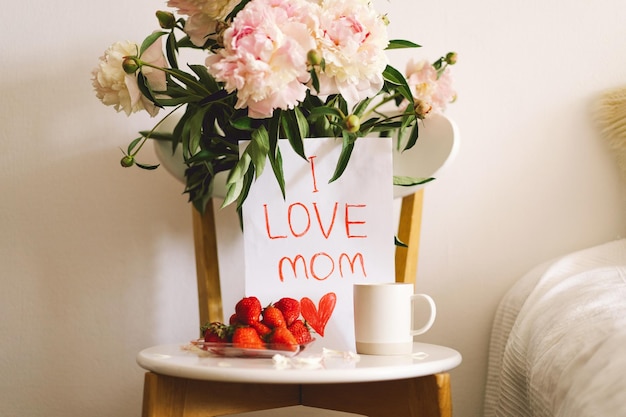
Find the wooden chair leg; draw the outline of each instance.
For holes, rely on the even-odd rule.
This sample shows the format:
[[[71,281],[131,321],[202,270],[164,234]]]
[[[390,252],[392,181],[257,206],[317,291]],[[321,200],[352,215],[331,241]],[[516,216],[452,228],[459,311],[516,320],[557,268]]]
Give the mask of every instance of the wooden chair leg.
[[[208,322],[223,321],[223,317],[219,268],[218,257],[218,249],[215,218],[214,214],[213,201],[210,199],[203,215],[192,207],[192,216],[196,264],[199,308],[200,326]]]
[[[414,283],[416,278],[418,261],[418,255],[420,242],[422,211],[424,189],[422,189],[413,194],[403,197],[401,207],[398,234],[398,239],[407,245],[407,247],[396,247],[395,256],[396,282],[401,282]]]
[[[196,380],[166,376],[148,372],[145,377],[142,417],[211,417],[300,405],[300,389],[298,385],[267,384],[252,384],[217,382]]]
[[[401,380],[346,384],[306,385],[302,385],[302,405],[365,415],[369,417],[451,417],[451,399],[448,373],[442,373],[422,377]]]

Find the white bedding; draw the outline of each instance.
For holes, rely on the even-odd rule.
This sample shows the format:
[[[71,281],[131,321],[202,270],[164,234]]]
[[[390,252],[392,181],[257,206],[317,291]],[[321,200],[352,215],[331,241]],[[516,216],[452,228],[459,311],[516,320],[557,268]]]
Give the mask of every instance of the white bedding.
[[[484,417],[600,417],[613,417],[626,416],[626,238],[571,254],[539,266],[520,279],[502,300],[497,312],[492,331],[484,413]]]

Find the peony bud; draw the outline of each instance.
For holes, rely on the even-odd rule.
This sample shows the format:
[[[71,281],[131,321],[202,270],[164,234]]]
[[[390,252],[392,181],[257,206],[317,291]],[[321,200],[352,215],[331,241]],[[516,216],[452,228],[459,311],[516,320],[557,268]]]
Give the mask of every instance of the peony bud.
[[[135,57],[125,57],[122,63],[122,67],[125,73],[128,74],[134,74],[139,68],[139,66]]]
[[[227,23],[221,21],[217,21],[215,30],[216,36],[216,41],[218,46],[223,47],[224,47],[224,35],[225,31],[230,27]]]
[[[161,27],[161,28],[166,29],[172,29],[175,27],[176,21],[175,16],[171,12],[163,11],[157,11],[156,16],[158,20]]]
[[[318,50],[314,50],[316,49],[311,49],[307,54],[307,61],[309,65],[314,66],[320,65],[322,61],[322,57]]]
[[[129,155],[127,155],[123,157],[120,162],[121,166],[126,168],[134,165],[134,157]]]
[[[432,109],[432,105],[431,105],[420,99],[415,99],[414,104],[414,109],[416,117],[420,119],[425,119],[428,114]]]
[[[351,133],[355,133],[359,131],[360,127],[360,121],[359,117],[353,114],[352,114],[345,118],[344,122],[346,130]]]
[[[450,65],[452,65],[456,64],[457,60],[457,53],[455,52],[450,52],[446,55],[445,59],[446,63]]]

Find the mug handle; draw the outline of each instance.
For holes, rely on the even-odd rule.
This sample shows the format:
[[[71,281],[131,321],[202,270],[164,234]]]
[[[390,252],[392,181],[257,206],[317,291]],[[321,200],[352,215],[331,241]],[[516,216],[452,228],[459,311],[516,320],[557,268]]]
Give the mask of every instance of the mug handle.
[[[411,334],[413,336],[423,334],[431,328],[435,320],[436,316],[436,306],[434,301],[431,297],[426,294],[413,294],[411,297],[411,301],[412,305],[418,298],[422,298],[427,301],[430,307],[430,315],[426,324],[422,327],[418,329],[413,329],[412,327]]]

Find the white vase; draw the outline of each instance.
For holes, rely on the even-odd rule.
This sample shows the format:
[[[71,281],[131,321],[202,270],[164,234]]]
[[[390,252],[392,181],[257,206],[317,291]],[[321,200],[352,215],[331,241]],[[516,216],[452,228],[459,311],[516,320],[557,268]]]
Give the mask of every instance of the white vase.
[[[394,147],[393,160],[393,175],[398,176],[404,176],[418,178],[437,178],[452,161],[458,152],[459,144],[459,138],[457,126],[451,119],[442,114],[435,113],[429,116],[424,122],[420,122],[419,137],[414,147],[407,151],[401,152]],[[186,183],[184,172],[186,168],[181,153],[177,148],[177,153],[172,153],[171,142],[154,140],[155,152],[163,167],[172,175],[182,183]],[[228,171],[217,173],[214,182],[213,197],[223,198],[226,194],[226,182]],[[394,186],[394,198],[400,198],[411,194],[424,187],[426,184],[411,186]]]

